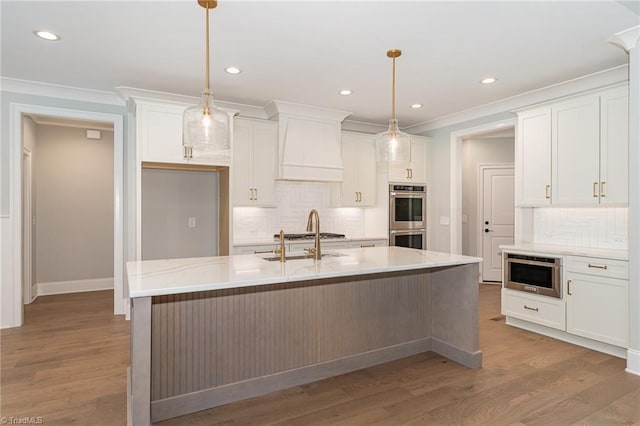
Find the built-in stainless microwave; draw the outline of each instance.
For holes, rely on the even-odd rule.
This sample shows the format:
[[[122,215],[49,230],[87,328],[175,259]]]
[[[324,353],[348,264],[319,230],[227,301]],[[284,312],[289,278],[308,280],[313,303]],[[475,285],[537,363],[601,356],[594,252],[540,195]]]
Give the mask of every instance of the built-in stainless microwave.
[[[504,257],[504,286],[511,289],[548,296],[559,298],[561,297],[561,268],[562,262],[561,258],[534,256],[510,253],[506,253]]]

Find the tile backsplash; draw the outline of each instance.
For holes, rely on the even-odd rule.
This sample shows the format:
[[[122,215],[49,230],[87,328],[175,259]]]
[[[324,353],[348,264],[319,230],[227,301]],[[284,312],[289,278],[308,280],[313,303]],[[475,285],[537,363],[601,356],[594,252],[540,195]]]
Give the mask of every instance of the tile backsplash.
[[[552,208],[533,208],[533,239],[535,243],[580,247],[610,249],[628,249],[628,207],[560,208],[554,207]]]
[[[287,233],[298,233],[305,232],[308,214],[314,208],[319,212],[321,232],[328,232],[343,233],[350,237],[363,236],[365,231],[364,216],[364,208],[343,208],[331,207],[331,184],[318,182],[277,181],[275,185],[276,208],[238,207],[233,208],[233,223],[234,241],[269,239],[282,228]]]

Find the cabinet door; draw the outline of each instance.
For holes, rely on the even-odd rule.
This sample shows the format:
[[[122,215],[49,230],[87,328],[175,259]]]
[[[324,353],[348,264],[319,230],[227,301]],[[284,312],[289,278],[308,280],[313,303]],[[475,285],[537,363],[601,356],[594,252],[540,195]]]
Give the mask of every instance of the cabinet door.
[[[600,97],[600,120],[601,125],[600,132],[600,204],[628,204],[628,90],[626,86],[610,90]]]
[[[587,96],[562,103],[552,108],[552,199],[554,205],[593,204],[599,204],[599,141],[600,137],[599,122],[599,96]]]
[[[516,159],[517,163],[516,168],[518,175],[518,190],[517,204],[521,206],[537,206],[550,205],[551,199],[551,108],[542,108],[518,114],[518,122],[516,148],[517,154]]]
[[[411,154],[410,177],[410,182],[426,184],[426,144],[430,139],[417,136],[411,136]]]
[[[360,139],[358,135],[352,133],[342,132],[342,146],[341,151],[344,170],[343,175],[343,180],[341,184],[340,195],[340,205],[345,207],[354,206],[359,206],[359,178],[360,174],[359,169],[360,164],[359,157],[359,151]]]
[[[253,176],[252,153],[251,153],[253,137],[253,129],[251,125],[243,120],[235,118],[234,123],[233,158],[233,204],[237,206],[242,206],[253,205],[254,194],[253,191]]]
[[[622,347],[627,347],[628,339],[628,280],[609,278],[571,273],[567,273],[567,328],[567,332],[584,337]]]
[[[185,107],[173,105],[149,104],[141,103],[136,106],[137,141],[140,145],[141,161],[148,162],[177,163],[185,163],[182,139],[182,126],[183,114]]]
[[[253,122],[253,153],[252,157],[253,171],[253,184],[255,201],[254,205],[266,207],[275,205],[275,182],[276,174],[277,144],[277,123],[273,122],[263,122],[265,123]]]
[[[373,136],[365,135],[358,145],[358,157],[357,161],[358,167],[358,189],[360,200],[358,204],[363,207],[368,206],[374,206],[376,203],[377,185],[376,162],[376,157],[375,142]],[[345,168],[345,174],[347,172]]]

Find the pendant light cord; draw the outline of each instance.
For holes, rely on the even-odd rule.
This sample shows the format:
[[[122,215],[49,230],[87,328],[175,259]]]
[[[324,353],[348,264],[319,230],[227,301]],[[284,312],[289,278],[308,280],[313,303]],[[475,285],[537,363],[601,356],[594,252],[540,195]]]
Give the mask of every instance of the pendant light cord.
[[[209,4],[207,1],[206,6],[206,90],[208,93],[210,89],[210,85],[209,74],[210,74],[209,67],[210,67],[209,60],[210,62],[209,55]]]
[[[395,91],[396,71],[396,58],[394,57],[391,59],[393,60],[392,73],[392,119],[394,120],[396,119],[395,108]]]

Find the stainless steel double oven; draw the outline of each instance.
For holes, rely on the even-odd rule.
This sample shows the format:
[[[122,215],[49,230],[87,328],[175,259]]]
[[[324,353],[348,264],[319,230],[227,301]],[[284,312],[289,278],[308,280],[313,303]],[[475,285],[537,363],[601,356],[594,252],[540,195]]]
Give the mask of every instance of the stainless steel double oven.
[[[389,245],[421,249],[426,250],[426,187],[422,185],[389,184]]]

